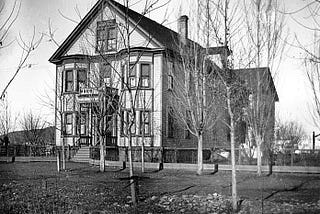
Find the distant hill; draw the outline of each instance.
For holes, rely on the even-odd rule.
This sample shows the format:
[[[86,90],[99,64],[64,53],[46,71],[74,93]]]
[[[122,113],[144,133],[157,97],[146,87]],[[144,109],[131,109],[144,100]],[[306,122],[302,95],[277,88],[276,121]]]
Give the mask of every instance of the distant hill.
[[[54,139],[55,127],[51,126],[40,130],[41,136],[41,143],[45,145],[55,145]],[[24,131],[13,131],[15,132],[10,132],[8,135],[10,142],[10,144],[16,144],[21,145],[28,144],[28,142],[26,142],[25,135]],[[0,136],[0,138],[3,138],[5,136]]]

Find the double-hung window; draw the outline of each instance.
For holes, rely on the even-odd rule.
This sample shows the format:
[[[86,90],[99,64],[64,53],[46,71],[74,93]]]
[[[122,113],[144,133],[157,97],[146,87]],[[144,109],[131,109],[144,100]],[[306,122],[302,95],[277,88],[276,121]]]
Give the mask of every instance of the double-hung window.
[[[135,135],[136,133],[136,125],[135,118],[132,118],[132,114],[131,116],[130,111],[123,109],[125,110],[121,110],[120,117],[121,117],[120,132],[122,136],[125,135],[129,134],[131,132],[132,135]],[[129,131],[129,128],[131,125],[131,129]]]
[[[116,20],[114,19],[112,20],[98,21],[97,24],[96,45],[96,50],[99,52],[111,51],[116,50],[117,38],[117,31]]]
[[[136,87],[136,80],[137,76],[136,67],[134,64],[130,64],[129,72],[128,77],[129,75],[128,79],[128,83],[130,88]]]
[[[72,135],[72,133],[73,125],[72,127],[73,121],[73,117],[72,113],[65,113],[65,134],[68,135]]]
[[[148,88],[150,88],[150,75],[151,71],[150,73],[151,68],[150,64],[141,64],[141,87]]]
[[[149,136],[150,134],[150,112],[148,111],[141,111],[140,114],[140,132],[141,136],[143,133],[145,136]]]
[[[77,89],[79,92],[80,88],[81,88],[85,87],[87,79],[87,74],[85,69],[81,69],[77,70]]]
[[[103,64],[101,70],[101,79],[105,85],[106,84],[107,86],[111,86],[111,82],[112,70],[111,65],[107,64]]]
[[[69,92],[73,91],[73,70],[66,70],[65,73],[65,92]]]

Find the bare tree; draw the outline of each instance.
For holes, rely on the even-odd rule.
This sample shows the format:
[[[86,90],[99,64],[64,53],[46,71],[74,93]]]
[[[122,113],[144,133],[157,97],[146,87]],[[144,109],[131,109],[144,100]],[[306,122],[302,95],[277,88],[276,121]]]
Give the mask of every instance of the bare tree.
[[[192,134],[197,140],[197,165],[198,163],[197,174],[201,176],[203,169],[203,139],[204,135],[209,133],[219,119],[218,102],[214,95],[216,88],[212,87],[213,78],[213,74],[210,70],[211,63],[209,58],[210,56],[206,50],[194,43],[189,47],[180,47],[180,53],[175,57],[182,63],[173,65],[172,62],[168,62],[170,68],[169,69],[173,78],[172,86],[170,102],[171,112],[169,112],[170,116],[175,118],[178,125]]]
[[[8,136],[9,133],[15,130],[16,126],[16,118],[12,113],[9,102],[7,97],[6,97],[2,100],[0,100],[0,135],[3,136]]]
[[[42,120],[41,116],[30,111],[30,112],[24,114],[21,120],[20,119],[20,124],[21,128],[23,131],[24,138],[26,142],[27,143],[31,145],[44,145],[45,143],[45,139],[43,139],[43,130],[46,126],[47,123],[43,120]]]
[[[63,108],[63,102],[68,103],[71,101],[71,97],[64,97],[63,94],[63,77],[61,71],[62,70],[57,70],[56,73],[56,77],[54,81],[55,88],[49,89],[49,91],[45,91],[41,94],[38,97],[38,99],[41,105],[42,105],[49,110],[50,110],[55,117],[53,122],[55,129],[55,131],[54,138],[57,143],[58,139],[61,143],[61,157],[62,164],[60,167],[60,154],[58,151],[57,154],[57,167],[58,171],[67,169],[66,168],[66,159],[65,148],[66,144],[62,138],[66,130],[64,129],[63,122],[64,113]]]
[[[316,12],[320,5],[318,1],[312,1],[304,7],[299,10],[307,11],[310,15],[306,20],[308,21],[306,25],[300,22],[292,16],[297,23],[303,27],[312,34],[312,41],[308,41],[309,44],[307,45],[302,42],[304,38],[299,38],[296,34],[296,39],[298,44],[297,47],[304,51],[305,55],[303,61],[305,67],[306,73],[307,78],[311,87],[312,97],[312,103],[309,110],[314,125],[320,130],[319,118],[320,120],[320,96],[319,92],[320,88],[319,86],[320,80],[320,53],[319,48],[320,44],[319,41],[320,35],[319,37],[320,26],[319,19],[320,17],[318,13]],[[296,13],[294,11],[293,15]]]
[[[257,0],[255,1],[244,1],[245,29],[245,34],[244,38],[240,43],[243,47],[238,49],[238,53],[245,57],[236,56],[237,62],[234,64],[238,64],[245,68],[253,67],[258,69],[264,66],[273,70],[273,77],[275,77],[280,63],[285,46],[286,36],[284,30],[284,15],[279,12],[280,4],[278,1],[267,1]],[[257,171],[258,175],[262,174],[261,168],[262,164],[262,153],[263,148],[272,148],[267,144],[272,144],[272,138],[273,134],[271,132],[274,115],[274,102],[278,101],[277,95],[269,96],[265,92],[274,91],[273,84],[269,84],[271,80],[269,72],[255,72],[255,78],[256,84],[251,85],[252,91],[252,97],[251,95],[253,106],[247,112],[247,121],[257,147]],[[267,149],[266,153],[271,152],[272,151]],[[269,163],[272,167],[271,159]]]
[[[0,16],[1,20],[0,25],[0,50],[9,46],[14,42],[12,41],[8,41],[8,37],[10,30],[14,24],[18,17],[20,10],[21,6],[21,2],[17,0],[15,0],[9,13],[7,15],[6,12],[6,6],[5,1],[2,1],[0,4]],[[7,16],[5,17],[3,19],[3,16]]]
[[[300,143],[305,139],[306,139],[307,135],[304,130],[302,126],[298,122],[294,121],[282,121],[278,120],[276,126],[276,136],[277,146],[279,146],[281,150],[288,149],[297,149]]]
[[[229,54],[237,51],[233,46],[235,39],[239,38],[238,31],[240,27],[241,20],[241,16],[239,16],[239,12],[238,3],[234,3],[230,4],[230,1],[227,0],[223,1],[217,1],[213,3],[207,0],[206,8],[208,20],[208,36],[212,32],[211,36],[215,39],[215,43],[219,45],[223,45],[223,51],[220,52],[221,68],[217,67],[214,70],[215,79],[214,81],[217,86],[219,94],[222,100],[223,111],[226,111],[226,115],[221,121],[227,126],[230,136],[231,160],[232,170],[232,174],[231,178],[232,182],[232,203],[233,211],[236,212],[239,207],[239,203],[237,191],[236,170],[235,152],[236,140],[236,127],[243,116],[243,110],[247,105],[247,90],[240,73],[234,70],[234,56]],[[215,12],[209,12],[210,8]]]
[[[42,33],[39,38],[36,38],[35,26],[33,30],[33,34],[30,40],[23,39],[23,38],[19,32],[19,36],[15,39],[22,51],[21,52],[20,58],[17,64],[17,67],[8,83],[5,86],[0,95],[0,100],[3,99],[9,86],[16,77],[20,70],[27,67],[30,68],[33,64],[26,64],[27,60],[32,52],[40,45],[42,38]],[[15,41],[9,41],[8,37],[10,30],[16,21],[18,17],[20,11],[21,5],[21,1],[15,0],[9,13],[3,20],[3,22],[0,22],[0,51],[9,46]],[[5,3],[0,3],[0,17],[5,15]]]

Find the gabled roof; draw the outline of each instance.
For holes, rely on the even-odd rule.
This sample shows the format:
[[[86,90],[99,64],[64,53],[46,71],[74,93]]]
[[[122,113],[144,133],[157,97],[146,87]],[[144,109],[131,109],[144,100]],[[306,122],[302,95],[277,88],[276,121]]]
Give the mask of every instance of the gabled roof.
[[[63,55],[68,51],[73,44],[76,39],[77,39],[90,23],[92,19],[96,17],[104,4],[108,6],[112,7],[123,14],[121,15],[127,14],[130,20],[137,24],[138,22],[138,27],[148,33],[153,40],[157,41],[166,48],[173,50],[178,49],[176,44],[179,38],[179,34],[176,32],[148,18],[118,3],[113,0],[99,0],[81,21],[62,44],[50,58],[49,61],[53,63],[58,62]]]
[[[279,100],[279,98],[273,80],[270,70],[268,67],[262,67],[258,68],[254,68],[238,69],[233,70],[240,74],[240,78],[241,77],[248,80],[250,85],[257,83],[257,72],[261,73],[260,74],[260,79],[265,82],[267,81],[267,83],[269,84],[261,86],[270,89],[271,91],[274,95],[274,101],[278,102]]]

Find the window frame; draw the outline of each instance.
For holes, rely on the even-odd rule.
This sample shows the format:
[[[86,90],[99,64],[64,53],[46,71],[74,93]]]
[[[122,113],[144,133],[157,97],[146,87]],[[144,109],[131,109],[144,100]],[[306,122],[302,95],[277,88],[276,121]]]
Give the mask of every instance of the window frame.
[[[140,86],[143,88],[151,88],[151,64],[147,63],[141,63],[140,66],[140,78],[141,82]],[[148,73],[147,75],[143,74],[143,67],[146,66],[148,67]],[[146,79],[147,81],[147,86],[144,85],[144,80]]]
[[[97,21],[96,32],[96,52],[102,52],[115,51],[117,48],[117,24],[115,19],[110,19],[112,20],[107,20]],[[112,33],[110,32],[115,31]]]
[[[142,135],[144,134],[144,136],[151,136],[151,112],[148,110],[143,110],[145,111],[140,111],[139,120],[139,134]],[[149,115],[147,116],[148,120],[147,122],[143,119],[147,117],[144,117],[144,113],[145,114]],[[148,131],[146,133],[146,126]],[[143,130],[145,130],[144,132],[143,134]]]
[[[64,135],[73,135],[73,113],[71,112],[68,112],[64,113]],[[70,116],[70,121],[69,123],[68,116]],[[68,128],[70,125],[70,129]],[[67,131],[71,130],[70,131],[70,132]]]
[[[102,86],[104,84],[108,86],[111,86],[112,72],[112,66],[108,63],[103,63],[100,67],[100,85]]]
[[[88,77],[87,76],[87,70],[84,68],[81,68],[77,69],[77,82],[76,87],[77,85],[77,91],[80,91],[81,85],[79,84],[83,84],[84,88],[86,86]],[[83,81],[79,81],[80,73],[82,72],[84,73],[84,77],[85,77]]]
[[[74,74],[73,69],[66,69],[65,72],[65,76],[64,81],[65,83],[64,92],[73,92],[74,90]],[[69,72],[71,75],[71,80],[69,80],[68,76]]]
[[[137,123],[136,120],[135,120],[133,125],[130,130],[128,130],[130,117],[129,111],[131,110],[126,109],[122,109],[120,115],[120,135],[123,137],[129,134],[129,131],[131,132],[131,136],[135,136],[137,134],[136,127]]]
[[[129,66],[128,77],[128,81],[127,85],[128,83],[129,88],[133,88],[137,87],[137,68],[136,64],[130,64]],[[132,84],[132,79],[134,82],[133,86]],[[133,74],[134,71],[134,76]]]

